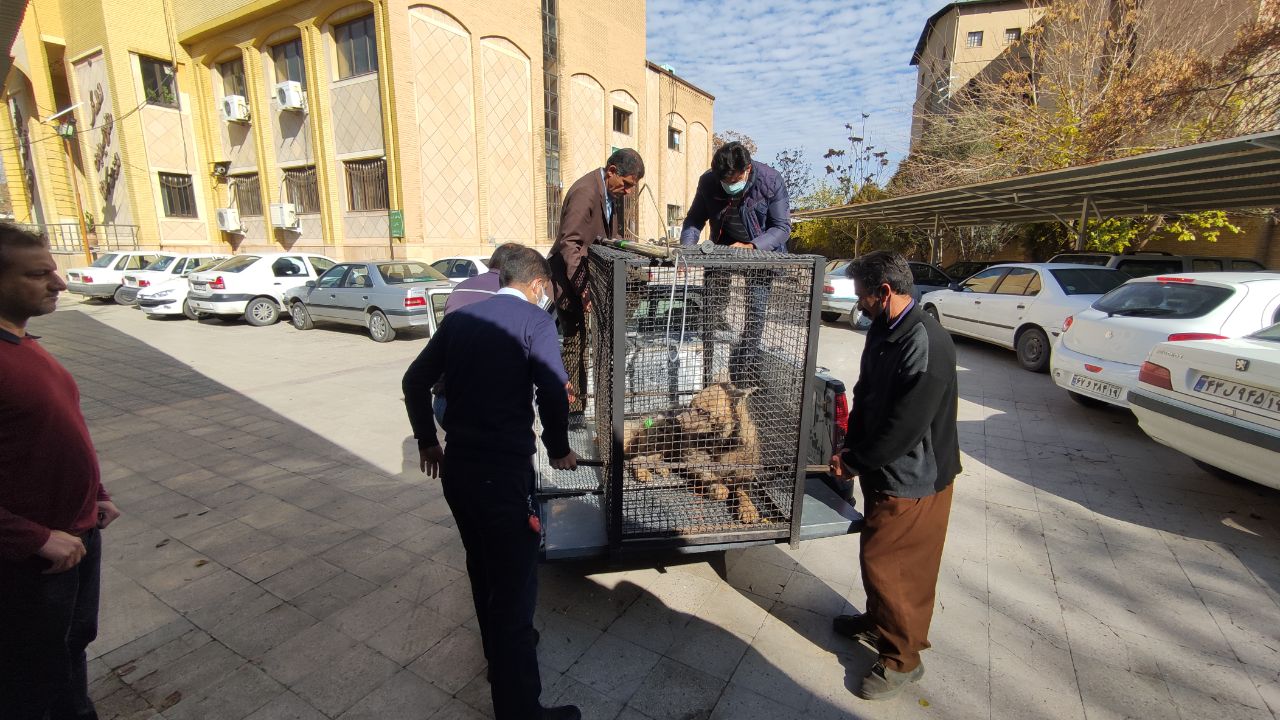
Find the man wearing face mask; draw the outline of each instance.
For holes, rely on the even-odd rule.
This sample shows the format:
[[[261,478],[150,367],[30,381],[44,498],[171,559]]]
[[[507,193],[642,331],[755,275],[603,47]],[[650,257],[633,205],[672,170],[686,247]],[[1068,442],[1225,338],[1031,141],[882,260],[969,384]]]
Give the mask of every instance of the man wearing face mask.
[[[638,152],[627,147],[612,152],[604,167],[590,171],[571,186],[564,197],[557,237],[549,256],[554,288],[554,300],[563,338],[563,361],[570,375],[571,383],[578,392],[570,407],[575,413],[584,410],[586,379],[586,315],[590,308],[588,254],[590,245],[598,238],[622,238],[623,226],[622,198],[635,192],[645,173],[644,163]]]
[[[912,300],[913,278],[906,260],[899,254],[877,250],[852,261],[846,272],[854,281],[861,311],[872,320],[862,355],[843,451],[831,459],[836,476],[859,476],[865,500],[860,560],[867,600],[864,614],[838,616],[833,623],[835,632],[875,648],[880,656],[857,693],[869,701],[893,698],[925,674],[919,653],[929,647],[928,634],[952,498],[953,480],[961,470],[957,431],[957,378],[955,350],[950,335]]]
[[[542,533],[534,499],[534,399],[543,428],[541,439],[556,469],[575,469],[577,459],[568,442],[568,393],[553,320],[539,305],[550,291],[550,271],[546,258],[524,246],[504,258],[500,273],[500,288],[494,296],[451,312],[406,373],[402,384],[409,420],[419,447],[421,469],[433,478],[438,475],[466,551],[466,562],[485,655],[488,661],[495,720],[579,720],[577,707],[542,708],[533,619],[536,603],[537,557]],[[449,403],[445,412],[448,427],[447,448],[441,449],[431,407],[431,388],[442,376]]]
[[[776,169],[752,160],[749,150],[739,142],[729,142],[713,153],[712,168],[700,177],[695,195],[682,226],[681,241],[686,247],[697,244],[704,226],[710,221],[710,241],[716,245],[745,250],[786,252],[791,229],[789,200],[785,183]],[[730,357],[730,377],[737,385],[756,385],[758,380],[754,371],[764,327],[764,319],[772,273],[766,270],[748,270],[745,284],[746,314],[740,338],[733,345]],[[728,306],[731,279],[720,273],[709,273],[707,279],[708,302],[718,315],[709,330],[733,331],[725,317],[733,312]]]

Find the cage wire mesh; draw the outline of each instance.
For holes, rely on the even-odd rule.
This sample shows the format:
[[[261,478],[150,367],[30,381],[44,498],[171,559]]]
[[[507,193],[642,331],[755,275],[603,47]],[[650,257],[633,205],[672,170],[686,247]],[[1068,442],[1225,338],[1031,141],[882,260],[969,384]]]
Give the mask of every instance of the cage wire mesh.
[[[593,309],[591,329],[593,404],[589,411],[599,451],[611,536],[622,540],[682,536],[787,533],[799,477],[798,458],[804,383],[808,372],[814,279],[818,261],[813,257],[754,251],[685,251],[663,262],[595,244],[589,258]]]

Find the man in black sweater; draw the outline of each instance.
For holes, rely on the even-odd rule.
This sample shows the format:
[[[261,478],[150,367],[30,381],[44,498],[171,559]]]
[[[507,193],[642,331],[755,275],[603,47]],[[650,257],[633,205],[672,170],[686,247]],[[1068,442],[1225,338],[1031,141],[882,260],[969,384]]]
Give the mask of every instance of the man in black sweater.
[[[573,469],[578,459],[569,446],[567,377],[560,356],[556,330],[550,315],[538,306],[551,290],[550,268],[545,258],[529,247],[505,256],[500,272],[501,289],[492,297],[451,312],[403,377],[403,389],[410,422],[419,445],[421,469],[432,477],[439,476],[466,551],[467,567],[486,658],[489,662],[495,720],[579,720],[577,707],[543,708],[533,619],[536,604],[537,558],[541,535],[534,497],[534,392],[543,428],[542,440],[556,469]],[[431,388],[442,377],[449,402],[444,414],[448,429],[447,451],[440,447],[432,411]]]
[[[843,451],[832,460],[839,474],[859,475],[865,499],[865,527],[861,535],[861,571],[867,597],[865,614],[837,616],[834,623],[835,632],[872,646],[880,655],[857,694],[865,699],[882,700],[894,697],[925,674],[919,653],[930,646],[927,638],[952,498],[953,480],[961,470],[956,423],[958,398],[955,348],[948,333],[912,300],[913,278],[905,257],[879,250],[852,261],[846,273],[854,280],[861,310],[872,320],[862,357]]]

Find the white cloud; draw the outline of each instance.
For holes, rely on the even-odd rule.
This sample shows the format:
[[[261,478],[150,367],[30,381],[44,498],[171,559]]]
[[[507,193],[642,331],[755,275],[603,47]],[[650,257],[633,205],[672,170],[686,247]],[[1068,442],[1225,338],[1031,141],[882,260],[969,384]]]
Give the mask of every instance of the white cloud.
[[[867,136],[896,163],[907,153],[916,71],[908,62],[926,18],[943,5],[937,0],[796,0],[775,4],[713,2],[709,0],[649,0],[647,7],[648,58],[656,63],[672,65],[679,76],[715,95],[715,128],[743,132],[758,142],[760,160],[770,163],[783,148],[803,147],[817,174],[821,174],[823,152],[832,147],[847,147],[845,123],[860,124],[862,113],[868,113]]]

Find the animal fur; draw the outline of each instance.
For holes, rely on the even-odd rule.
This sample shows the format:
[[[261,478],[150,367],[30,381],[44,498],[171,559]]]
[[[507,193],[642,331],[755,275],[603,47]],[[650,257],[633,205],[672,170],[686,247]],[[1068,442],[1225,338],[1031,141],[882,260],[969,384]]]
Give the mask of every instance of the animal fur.
[[[624,429],[624,456],[637,482],[648,483],[657,479],[668,480],[675,476],[684,477],[699,495],[718,501],[728,502],[742,523],[760,523],[761,515],[745,489],[759,471],[760,451],[758,430],[748,410],[748,398],[754,389],[740,390],[723,381],[706,386],[693,397],[689,407],[638,420],[628,421]]]

